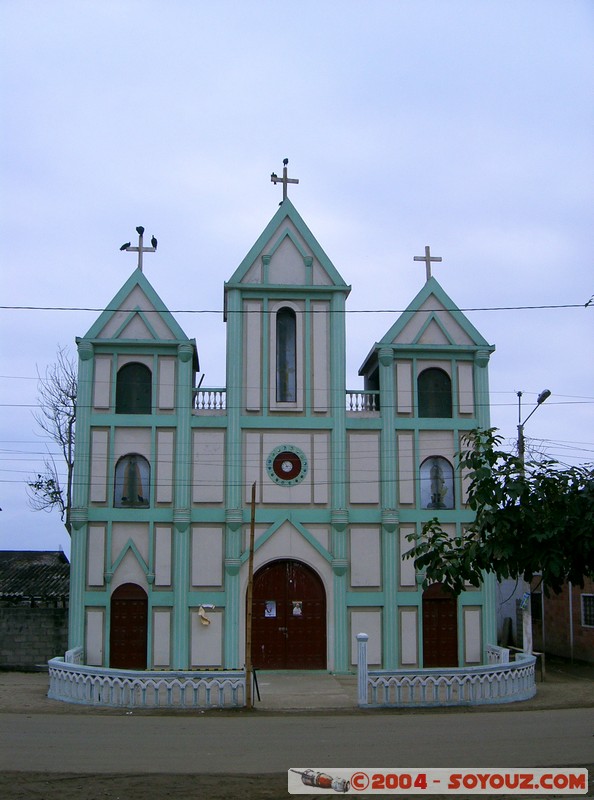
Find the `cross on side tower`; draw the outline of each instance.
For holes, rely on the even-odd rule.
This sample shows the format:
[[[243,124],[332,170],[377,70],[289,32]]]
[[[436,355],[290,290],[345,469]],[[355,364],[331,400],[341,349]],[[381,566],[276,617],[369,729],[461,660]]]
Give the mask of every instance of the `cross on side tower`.
[[[425,246],[425,256],[417,256],[413,257],[413,261],[424,261],[426,265],[426,280],[428,281],[431,277],[431,262],[442,262],[442,257],[435,257],[430,255],[430,246]]]
[[[271,175],[271,181],[276,185],[277,182],[282,182],[283,186],[283,202],[287,197],[287,184],[298,184],[299,180],[297,179],[289,178],[287,168],[288,162],[288,158],[283,159],[283,177],[279,178],[274,171]]]
[[[138,267],[142,273],[143,267],[143,253],[148,252],[155,252],[157,248],[157,239],[153,236],[151,240],[151,247],[144,247],[143,244],[144,226],[139,226],[135,229],[139,235],[139,243],[137,247],[133,247],[129,242],[120,247],[120,251],[133,252],[138,252]]]

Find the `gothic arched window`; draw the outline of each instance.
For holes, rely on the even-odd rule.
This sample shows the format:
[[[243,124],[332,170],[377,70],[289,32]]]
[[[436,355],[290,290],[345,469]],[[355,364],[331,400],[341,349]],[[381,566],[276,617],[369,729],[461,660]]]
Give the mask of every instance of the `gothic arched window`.
[[[420,470],[420,486],[421,508],[426,509],[454,509],[454,469],[448,460],[440,456],[432,456],[423,461]]]
[[[117,462],[115,471],[114,504],[115,508],[134,507],[148,507],[150,500],[150,464],[142,455],[132,453],[121,457]]]
[[[116,396],[116,413],[125,414],[150,414],[152,399],[152,375],[150,369],[141,363],[132,362],[121,367],[117,373]]]
[[[285,307],[279,310],[276,315],[276,402],[296,402],[297,397],[296,388],[296,315],[293,309]]]
[[[418,417],[441,418],[452,418],[452,396],[451,379],[445,371],[437,368],[429,368],[420,373],[417,380],[418,398]]]

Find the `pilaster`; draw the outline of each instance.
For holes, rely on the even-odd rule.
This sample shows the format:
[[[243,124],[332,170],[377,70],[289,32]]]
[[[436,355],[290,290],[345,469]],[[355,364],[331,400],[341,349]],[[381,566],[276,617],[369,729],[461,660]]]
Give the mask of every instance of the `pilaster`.
[[[334,557],[332,561],[333,581],[334,616],[334,672],[347,672],[349,668],[349,651],[348,618],[346,598],[349,562],[347,557],[348,553],[347,539],[348,523],[348,513],[346,509],[337,509],[332,512],[332,550]]]
[[[225,570],[225,595],[226,601],[224,643],[224,668],[240,668],[244,663],[243,654],[239,654],[240,627],[243,623],[240,618],[240,609],[244,607],[240,594],[240,576],[243,522],[243,512],[241,508],[227,509],[226,516],[225,558],[224,564]]]
[[[240,418],[244,404],[242,381],[243,371],[243,358],[242,333],[243,317],[241,313],[241,297],[238,289],[228,290],[227,299],[227,418],[226,453],[226,509],[242,508],[243,504],[242,461],[242,448]]]
[[[384,598],[383,621],[383,666],[386,670],[398,667],[397,637],[397,606],[396,602],[399,549],[397,545],[396,534],[398,518],[397,505],[395,407],[395,381],[394,354],[391,347],[382,347],[379,352],[380,388],[380,407],[382,420],[380,457],[381,461],[382,546],[382,582]]]
[[[243,520],[243,484],[241,412],[244,406],[243,387],[243,316],[240,312],[242,300],[239,289],[230,289],[226,296],[227,318],[227,426],[225,452],[226,500],[225,563],[225,601],[224,664],[226,668],[239,668],[244,662],[239,653],[240,612],[243,607],[240,596],[240,574],[241,532]]]
[[[486,429],[490,428],[489,384],[488,367],[490,356],[490,351],[486,350],[478,350],[475,355],[475,398],[477,413],[477,423],[479,428]]]
[[[477,410],[477,424],[480,429],[488,429],[490,425],[489,386],[488,366],[490,357],[490,351],[485,349],[476,351],[475,358],[475,369],[474,367],[476,393],[475,402]],[[484,649],[488,643],[497,643],[497,609],[495,581],[492,575],[484,574],[483,591],[483,614],[482,641],[484,659],[486,656]]]
[[[71,555],[69,609],[69,648],[80,646],[85,648],[85,607],[84,598],[86,585],[87,541],[87,531],[90,467],[90,423],[93,392],[94,362],[94,349],[92,343],[82,340],[77,340],[79,356],[75,458],[73,476],[73,508],[71,514],[72,529],[71,534]]]
[[[79,646],[84,648],[85,616],[84,595],[86,583],[86,549],[88,530],[88,512],[86,508],[73,508],[71,512],[71,538],[70,567],[69,618],[69,627],[68,648],[72,649]]]
[[[189,619],[188,598],[190,551],[189,541],[190,533],[190,508],[175,508],[173,516],[173,525],[174,590],[173,637],[172,660],[172,669],[189,669]]]
[[[346,411],[345,338],[344,315],[345,298],[341,293],[337,293],[332,296],[330,322],[330,394],[333,411],[332,452],[331,465],[332,473],[332,533],[334,612],[334,671],[345,672],[349,670],[349,648],[348,613],[346,601],[348,573],[348,553],[347,538],[348,534],[346,440]]]

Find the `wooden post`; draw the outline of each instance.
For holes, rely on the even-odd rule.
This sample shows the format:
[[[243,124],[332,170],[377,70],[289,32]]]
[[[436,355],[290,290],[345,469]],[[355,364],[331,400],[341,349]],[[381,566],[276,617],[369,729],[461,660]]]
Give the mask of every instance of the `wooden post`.
[[[252,484],[251,501],[251,510],[248,569],[248,579],[246,601],[246,649],[245,654],[246,676],[246,708],[253,708],[253,703],[252,691],[253,669],[251,652],[252,650],[252,607],[253,585],[253,571],[255,527],[256,482]]]

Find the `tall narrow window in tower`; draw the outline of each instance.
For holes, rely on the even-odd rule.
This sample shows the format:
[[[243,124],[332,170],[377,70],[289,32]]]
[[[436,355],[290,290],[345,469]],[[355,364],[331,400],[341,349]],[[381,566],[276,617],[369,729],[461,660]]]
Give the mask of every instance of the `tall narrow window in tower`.
[[[276,315],[276,402],[296,402],[296,316],[294,310],[285,307],[279,310]]]
[[[133,362],[127,364],[120,368],[117,375],[116,394],[116,413],[127,414],[150,414],[152,398],[152,374],[148,367],[140,363]]]
[[[142,456],[138,454],[127,454],[117,461],[115,473],[114,504],[115,508],[130,507],[148,507],[150,498],[150,466],[148,461]]]
[[[438,368],[429,368],[420,373],[417,380],[418,398],[418,417],[433,418],[452,418],[452,396],[451,379],[446,372]]]

